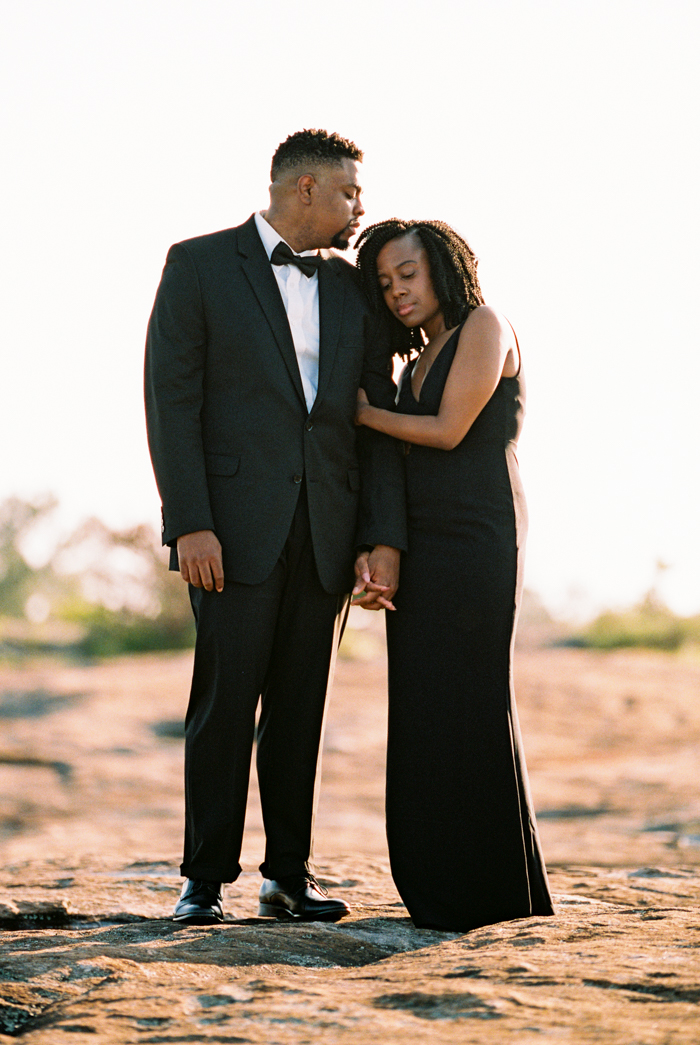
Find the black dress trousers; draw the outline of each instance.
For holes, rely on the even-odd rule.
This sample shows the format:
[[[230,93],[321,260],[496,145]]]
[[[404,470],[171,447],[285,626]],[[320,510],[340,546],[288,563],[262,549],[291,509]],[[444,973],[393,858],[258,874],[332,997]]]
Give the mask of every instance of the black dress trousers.
[[[257,705],[262,698],[257,734],[257,767],[266,839],[265,859],[260,869],[265,877],[276,879],[308,870],[311,850],[317,774],[327,692],[347,609],[348,597],[325,592],[319,580],[312,547],[305,483],[301,483],[297,507],[284,549],[271,575],[262,584],[248,585],[225,580],[222,593],[189,587],[197,628],[194,671],[186,723],[185,774],[186,822],[184,860],[180,870],[185,877],[230,882],[238,878]]]

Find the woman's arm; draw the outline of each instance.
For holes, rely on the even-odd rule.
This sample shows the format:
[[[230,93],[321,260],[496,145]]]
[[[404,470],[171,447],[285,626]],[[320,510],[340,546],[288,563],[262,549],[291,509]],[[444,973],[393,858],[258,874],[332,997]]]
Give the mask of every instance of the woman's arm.
[[[396,413],[371,406],[362,395],[358,400],[357,423],[410,443],[448,450],[452,449],[460,443],[494,392],[502,375],[510,352],[514,352],[514,336],[509,324],[488,306],[480,306],[472,312],[463,327],[437,415],[418,416]]]

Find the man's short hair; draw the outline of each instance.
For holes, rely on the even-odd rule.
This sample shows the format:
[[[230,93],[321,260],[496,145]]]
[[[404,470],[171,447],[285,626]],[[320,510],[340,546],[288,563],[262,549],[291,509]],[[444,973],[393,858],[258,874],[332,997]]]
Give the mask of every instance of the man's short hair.
[[[290,136],[279,145],[273,156],[270,175],[273,182],[280,174],[297,167],[305,166],[314,167],[340,163],[346,159],[361,162],[364,154],[353,142],[338,135],[322,129],[305,129]]]

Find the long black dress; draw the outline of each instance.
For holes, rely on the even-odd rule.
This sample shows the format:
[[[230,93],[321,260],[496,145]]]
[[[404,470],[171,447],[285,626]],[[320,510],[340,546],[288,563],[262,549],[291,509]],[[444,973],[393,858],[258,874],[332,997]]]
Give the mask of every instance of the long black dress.
[[[389,726],[387,780],[387,831],[392,873],[402,898],[416,926],[458,931],[525,916],[553,913],[529,792],[512,685],[512,647],[522,585],[522,566],[527,517],[515,452],[524,410],[524,382],[520,376],[503,379],[461,443],[448,451],[411,444],[406,455],[410,547],[403,558],[395,613],[387,613],[389,669]],[[407,366],[400,387],[397,412],[422,415],[437,414],[459,337],[460,326],[442,348],[424,380],[419,402],[414,398]]]

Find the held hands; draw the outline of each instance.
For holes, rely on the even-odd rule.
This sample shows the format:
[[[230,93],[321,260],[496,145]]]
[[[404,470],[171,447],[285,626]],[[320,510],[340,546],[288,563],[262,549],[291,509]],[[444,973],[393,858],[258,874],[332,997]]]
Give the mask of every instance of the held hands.
[[[390,546],[376,545],[372,552],[361,552],[356,559],[355,568],[356,581],[352,594],[352,605],[358,605],[370,610],[388,609],[394,611],[395,607],[391,601],[398,587],[400,559],[400,551]]]
[[[180,536],[176,541],[181,577],[195,587],[204,587],[208,592],[215,588],[217,592],[222,592],[224,585],[224,577],[221,545],[213,530],[203,530]]]
[[[357,400],[355,420],[355,424],[360,427],[363,423],[362,416],[364,409],[370,405],[366,392],[360,387],[357,394]]]

